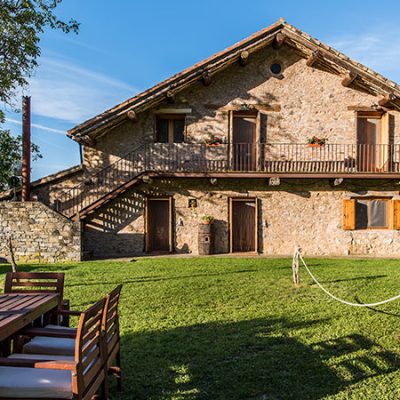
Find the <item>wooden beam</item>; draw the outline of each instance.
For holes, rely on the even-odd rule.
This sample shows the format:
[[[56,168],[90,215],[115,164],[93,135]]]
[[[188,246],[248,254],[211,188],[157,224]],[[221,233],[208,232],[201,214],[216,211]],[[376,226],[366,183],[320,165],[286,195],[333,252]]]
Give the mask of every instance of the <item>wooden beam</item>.
[[[211,83],[211,75],[209,71],[207,70],[203,72],[202,77],[201,79],[203,83],[205,86],[209,86]]]
[[[351,85],[357,78],[358,76],[359,75],[354,72],[347,72],[343,77],[343,78],[341,82],[342,86],[347,87],[351,86]]]
[[[175,95],[173,91],[169,90],[168,89],[166,96],[168,103],[172,103],[171,104],[175,102]]]
[[[137,115],[135,111],[134,110],[130,110],[127,112],[127,116],[129,120],[136,122],[137,120]]]
[[[278,32],[275,37],[273,43],[272,41],[272,46],[274,49],[278,49],[283,45],[285,41],[287,36],[283,33],[282,32]]]
[[[307,66],[312,67],[315,63],[321,56],[321,55],[320,51],[316,50],[315,52],[314,50],[312,54],[311,54],[307,60],[306,64]]]
[[[87,135],[84,136],[80,138],[80,143],[84,144],[85,145],[90,147],[94,147],[96,143],[95,139],[94,139]]]
[[[393,94],[395,93],[390,93],[385,96],[384,96],[379,100],[378,101],[378,105],[385,108],[392,108],[394,107],[392,103],[393,101],[397,99],[396,95]]]
[[[239,58],[239,62],[241,66],[245,66],[248,63],[249,53],[248,51],[242,51],[240,54]]]

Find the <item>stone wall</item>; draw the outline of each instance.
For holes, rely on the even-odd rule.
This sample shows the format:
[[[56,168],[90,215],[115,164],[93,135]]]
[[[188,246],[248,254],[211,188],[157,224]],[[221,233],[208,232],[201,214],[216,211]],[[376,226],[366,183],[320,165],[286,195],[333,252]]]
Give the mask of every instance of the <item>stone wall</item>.
[[[306,62],[291,47],[283,46],[278,50],[267,47],[252,55],[249,64],[244,67],[235,64],[213,76],[212,83],[206,87],[200,82],[194,84],[177,94],[174,104],[163,103],[155,108],[138,114],[138,122],[127,121],[112,129],[98,139],[94,148],[85,147],[84,162],[88,168],[96,168],[114,161],[143,143],[153,142],[155,128],[156,112],[161,109],[172,108],[183,108],[193,110],[186,117],[187,125],[186,130],[188,142],[202,142],[211,133],[216,133],[229,142],[229,108],[233,106],[269,105],[274,111],[262,111],[261,130],[267,143],[304,143],[314,135],[329,138],[329,143],[356,144],[356,123],[355,112],[348,108],[357,106],[370,107],[377,103],[377,97],[349,88],[341,86],[341,77],[324,71],[306,66]],[[399,112],[391,111],[390,137],[392,143],[400,143],[400,133]],[[271,74],[269,67],[277,59],[284,66],[282,75],[279,79]]]
[[[270,187],[265,179],[219,179],[214,185],[207,179],[180,179],[155,179],[149,184],[142,184],[124,196],[107,205],[85,223],[84,230],[84,252],[93,257],[125,257],[144,254],[144,200],[146,196],[172,196],[174,208],[173,222],[174,228],[174,248],[177,253],[197,254],[197,228],[202,215],[213,215],[216,220],[214,226],[216,240],[215,245],[216,253],[229,253],[229,197],[257,197],[259,201],[259,253],[267,255],[291,255],[295,244],[300,244],[306,255],[325,256],[364,255],[383,256],[400,256],[400,231],[392,230],[358,230],[350,231],[342,229],[343,200],[351,196],[384,195],[399,199],[399,188],[393,183],[382,181],[369,182],[348,180],[338,186],[334,186],[331,180],[282,180],[279,187]],[[188,200],[197,198],[198,208],[189,209]]]
[[[19,262],[37,262],[41,263],[71,261],[79,261],[81,257],[81,240],[80,227],[79,223],[75,223],[52,210],[40,202],[0,202],[0,256],[9,259],[7,240],[11,234],[16,260]]]

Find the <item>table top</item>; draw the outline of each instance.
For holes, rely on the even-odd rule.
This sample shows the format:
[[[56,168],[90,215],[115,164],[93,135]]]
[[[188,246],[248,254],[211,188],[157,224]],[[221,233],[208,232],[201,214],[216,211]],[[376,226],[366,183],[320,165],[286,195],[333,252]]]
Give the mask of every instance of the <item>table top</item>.
[[[0,342],[11,336],[47,312],[57,307],[58,303],[58,294],[52,293],[9,293],[9,294],[0,294]]]

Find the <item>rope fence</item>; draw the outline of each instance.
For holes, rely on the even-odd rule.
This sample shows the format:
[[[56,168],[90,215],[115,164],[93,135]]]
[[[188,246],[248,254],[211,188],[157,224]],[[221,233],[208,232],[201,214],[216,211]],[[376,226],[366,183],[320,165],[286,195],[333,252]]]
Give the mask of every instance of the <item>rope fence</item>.
[[[301,253],[301,248],[297,246],[294,254],[292,267],[293,269],[293,277],[294,283],[297,287],[299,284],[299,259],[301,262],[305,269],[317,286],[326,294],[333,299],[343,304],[355,307],[374,307],[378,306],[400,299],[400,294],[390,298],[380,301],[372,303],[353,303],[340,298],[336,296],[326,289],[317,279],[311,271],[307,265]],[[294,272],[296,268],[296,273]]]

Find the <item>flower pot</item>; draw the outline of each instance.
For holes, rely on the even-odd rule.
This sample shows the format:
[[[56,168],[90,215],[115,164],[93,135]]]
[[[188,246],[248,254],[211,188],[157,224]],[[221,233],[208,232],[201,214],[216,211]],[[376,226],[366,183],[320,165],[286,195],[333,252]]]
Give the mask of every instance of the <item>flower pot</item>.
[[[321,147],[325,146],[322,144],[315,143],[311,144],[308,144],[308,147]]]

